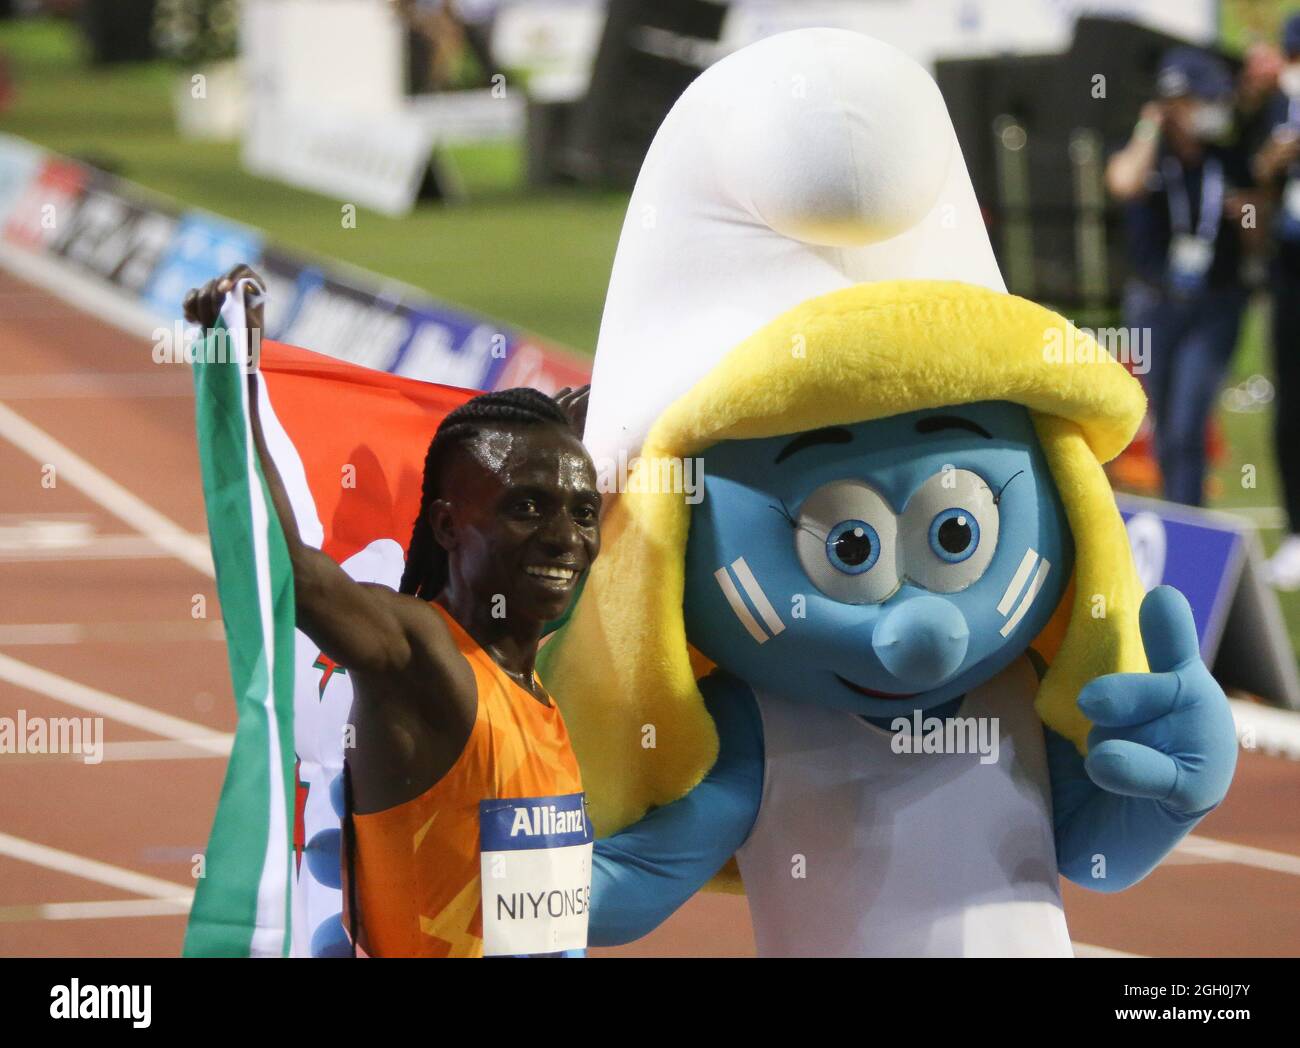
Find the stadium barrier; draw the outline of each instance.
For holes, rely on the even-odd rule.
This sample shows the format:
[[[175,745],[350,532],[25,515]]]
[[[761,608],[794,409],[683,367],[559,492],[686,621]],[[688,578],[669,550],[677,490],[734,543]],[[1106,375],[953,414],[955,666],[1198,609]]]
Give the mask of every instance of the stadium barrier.
[[[548,392],[589,381],[590,360],[532,335],[441,302],[408,285],[339,262],[314,259],[279,249],[256,229],[198,209],[187,208],[115,176],[8,135],[0,134],[0,248],[7,258],[24,260],[104,292],[93,297],[156,321],[158,339],[170,338],[172,330],[189,341],[196,335],[181,324],[181,301],[186,291],[246,261],[268,280],[267,336],[379,370],[440,383],[485,390],[527,385]]]

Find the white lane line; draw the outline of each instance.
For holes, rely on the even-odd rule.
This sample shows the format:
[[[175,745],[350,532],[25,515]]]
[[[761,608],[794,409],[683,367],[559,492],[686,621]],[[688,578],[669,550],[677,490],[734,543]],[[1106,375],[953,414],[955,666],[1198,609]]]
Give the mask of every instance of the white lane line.
[[[0,435],[40,463],[55,465],[57,478],[76,488],[102,507],[202,574],[215,577],[209,546],[154,509],[47,433],[0,402]]]
[[[143,621],[84,623],[18,623],[0,624],[0,646],[42,646],[93,643],[150,643],[200,641],[223,641],[224,628],[218,620],[196,621],[179,620],[156,622]]]
[[[0,907],[0,923],[49,920],[64,920],[149,917],[187,914],[192,903],[192,893],[178,895],[169,899],[116,900],[5,906]]]
[[[716,570],[714,575],[729,605],[754,640],[759,644],[764,644],[768,637],[745,605],[725,566]]]
[[[784,624],[770,602],[744,558],[740,556],[731,566],[741,584],[773,636],[779,635],[785,628]]]
[[[201,724],[166,714],[30,665],[0,653],[0,679],[95,714],[177,741],[184,741],[219,754],[228,753],[227,736]]]
[[[40,561],[144,559],[172,557],[176,555],[174,550],[162,547],[156,538],[138,534],[94,535],[73,543],[61,545],[22,544],[0,541],[0,561],[5,563]],[[187,538],[206,547],[207,537],[206,533],[188,533]]]
[[[1140,958],[1146,955],[1137,954],[1080,942],[1074,940],[1072,944],[1076,958]]]
[[[1190,835],[1177,845],[1175,851],[1180,854],[1214,862],[1237,864],[1300,877],[1300,856],[1193,835]]]
[[[216,758],[229,756],[235,736],[228,734],[220,736],[189,740],[156,740],[103,743],[102,762]],[[14,762],[37,762],[60,761],[85,762],[85,755],[74,753],[53,753],[31,754],[3,753],[0,757],[0,766],[7,766]],[[215,744],[219,741],[223,744],[220,748]]]
[[[1239,741],[1249,751],[1300,761],[1300,712],[1264,706],[1254,702],[1233,699],[1229,701]]]
[[[62,399],[92,397],[136,398],[141,397],[193,397],[193,385],[187,370],[182,365],[165,371],[160,368],[152,372],[94,372],[59,374],[45,373],[34,375],[13,374],[0,376],[0,400]]]
[[[1021,592],[1038,558],[1036,551],[1030,547],[1025,553],[997,606],[996,610],[1004,617],[1009,613],[1017,595]]]
[[[193,891],[189,886],[154,877],[0,832],[0,855],[155,899],[175,899]]]
[[[74,644],[83,643],[85,636],[84,627],[78,624],[66,623],[49,623],[47,624],[22,624],[0,625],[0,645],[45,645]]]

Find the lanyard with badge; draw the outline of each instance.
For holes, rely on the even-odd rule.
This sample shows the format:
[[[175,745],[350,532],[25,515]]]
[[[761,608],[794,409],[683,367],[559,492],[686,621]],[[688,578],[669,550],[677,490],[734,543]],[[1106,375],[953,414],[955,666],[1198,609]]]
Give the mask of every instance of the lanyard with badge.
[[[1206,158],[1202,171],[1200,207],[1196,230],[1192,229],[1190,200],[1181,163],[1174,156],[1167,156],[1161,165],[1170,212],[1171,239],[1168,258],[1168,272],[1171,289],[1180,296],[1189,296],[1202,289],[1212,262],[1224,205],[1225,182],[1222,163],[1215,157]]]
[[[1300,162],[1294,162],[1288,170],[1282,197],[1282,206],[1277,229],[1280,238],[1289,242],[1300,241]],[[1294,96],[1289,99],[1288,113],[1285,126],[1291,134],[1300,134],[1300,96]]]
[[[483,943],[485,956],[522,956],[586,949],[591,895],[593,836],[583,793],[552,796],[485,800],[479,804]]]

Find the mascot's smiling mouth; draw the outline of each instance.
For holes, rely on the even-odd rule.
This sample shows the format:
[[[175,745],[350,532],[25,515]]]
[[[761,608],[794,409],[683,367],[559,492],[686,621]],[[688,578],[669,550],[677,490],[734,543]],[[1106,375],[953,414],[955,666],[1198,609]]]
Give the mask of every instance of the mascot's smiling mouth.
[[[834,674],[839,681],[851,689],[863,695],[874,698],[890,700],[907,699],[916,697],[922,693],[891,693],[869,688],[854,683],[838,674]]]

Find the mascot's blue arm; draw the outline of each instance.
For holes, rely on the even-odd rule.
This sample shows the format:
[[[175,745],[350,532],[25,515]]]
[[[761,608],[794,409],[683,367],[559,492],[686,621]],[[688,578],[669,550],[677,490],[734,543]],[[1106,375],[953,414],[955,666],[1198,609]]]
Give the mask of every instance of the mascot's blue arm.
[[[1081,886],[1104,892],[1121,891],[1143,878],[1226,795],[1236,764],[1237,741],[1231,712],[1223,692],[1200,659],[1194,622],[1185,598],[1171,587],[1159,587],[1148,594],[1142,605],[1140,622],[1151,673],[1110,675],[1092,681],[1080,692],[1079,707],[1095,725],[1088,736],[1089,753],[1085,761],[1070,742],[1050,730],[1046,732],[1058,863],[1061,874]]]
[[[684,798],[653,811],[627,829],[596,842],[593,861],[592,906],[588,937],[591,946],[616,945],[634,940],[652,931],[698,890],[728,861],[749,835],[760,806],[763,780],[764,755],[761,717],[749,687],[725,674],[715,673],[700,682],[701,692],[717,727],[720,743],[718,760],[703,781]]]

